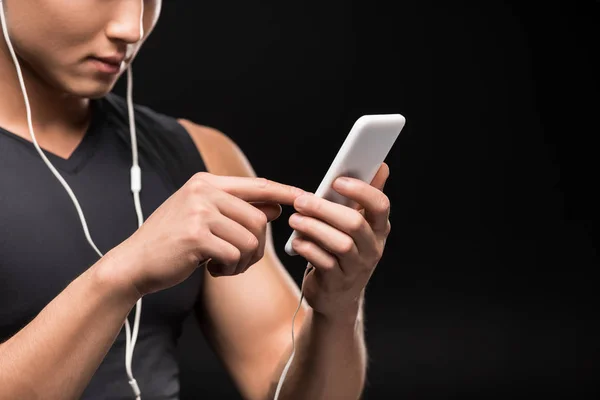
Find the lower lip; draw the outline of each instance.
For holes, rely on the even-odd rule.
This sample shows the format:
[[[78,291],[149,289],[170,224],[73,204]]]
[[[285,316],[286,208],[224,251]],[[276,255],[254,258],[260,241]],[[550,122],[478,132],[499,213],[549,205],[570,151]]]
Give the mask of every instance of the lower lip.
[[[98,71],[107,74],[111,74],[111,75],[119,73],[121,69],[121,65],[110,64],[95,58],[91,58],[90,61]]]

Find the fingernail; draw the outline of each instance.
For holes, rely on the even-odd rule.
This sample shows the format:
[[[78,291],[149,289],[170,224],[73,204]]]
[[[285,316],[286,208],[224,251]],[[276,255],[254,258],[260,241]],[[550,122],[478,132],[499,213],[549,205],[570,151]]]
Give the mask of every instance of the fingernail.
[[[340,177],[336,179],[336,184],[341,187],[344,187],[348,185],[350,181],[348,178],[344,177]]]
[[[291,223],[289,224],[296,224],[301,222],[303,218],[300,214],[293,214],[290,218],[289,222]]]

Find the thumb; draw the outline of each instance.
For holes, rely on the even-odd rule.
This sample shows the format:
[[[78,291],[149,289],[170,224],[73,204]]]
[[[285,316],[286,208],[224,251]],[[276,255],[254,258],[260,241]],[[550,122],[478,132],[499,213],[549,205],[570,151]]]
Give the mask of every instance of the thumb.
[[[276,220],[280,216],[282,212],[282,208],[280,204],[276,203],[262,203],[256,202],[251,204],[260,210],[266,215],[269,222]]]

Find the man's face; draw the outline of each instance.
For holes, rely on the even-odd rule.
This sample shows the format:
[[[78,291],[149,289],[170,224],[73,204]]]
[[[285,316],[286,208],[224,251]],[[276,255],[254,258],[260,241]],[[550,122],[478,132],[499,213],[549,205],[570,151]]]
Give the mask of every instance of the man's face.
[[[90,98],[101,97],[112,89],[118,78],[140,49],[141,45],[154,28],[158,20],[162,4],[162,0],[3,0],[10,38],[16,53],[21,60],[22,68],[27,68],[47,83],[63,92],[73,95]],[[1,38],[0,62],[13,62]],[[141,20],[143,20],[143,38],[141,34]]]

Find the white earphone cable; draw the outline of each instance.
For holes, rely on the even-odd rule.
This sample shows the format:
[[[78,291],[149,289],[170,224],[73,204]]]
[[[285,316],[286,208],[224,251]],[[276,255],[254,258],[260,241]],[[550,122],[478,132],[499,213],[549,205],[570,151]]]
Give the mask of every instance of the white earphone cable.
[[[301,294],[298,306],[292,318],[292,328],[291,332],[292,340],[292,351],[290,357],[283,370],[275,393],[274,400],[278,400],[283,384],[293,360],[295,355],[295,342],[294,325],[297,314],[301,307],[304,296],[304,282],[306,277],[313,267],[310,264],[306,269],[303,276],[301,287]]]
[[[139,166],[137,140],[133,100],[133,74],[131,65],[128,66],[127,73],[128,82],[127,87],[127,100],[130,129],[132,154],[131,183],[131,189],[134,199],[134,203],[138,221],[138,228],[142,226],[144,220],[141,208],[140,193],[142,184],[141,179],[141,170]],[[127,319],[125,324],[126,332],[126,371],[129,378],[129,383],[133,391],[136,396],[136,400],[141,400],[141,391],[133,375],[132,368],[133,355],[138,336],[141,315],[142,303],[142,297],[137,301],[134,322],[133,331],[132,333]],[[144,27],[143,23],[144,9],[144,1],[141,0],[140,25],[140,42],[144,36]]]
[[[82,225],[86,239],[101,259],[103,255],[92,240],[83,211],[74,193],[68,184],[48,159],[40,147],[34,133],[30,104],[19,61],[15,53],[8,31],[3,3],[4,1],[0,0],[0,20],[4,37],[15,66],[26,109],[28,127],[34,145],[44,162],[65,189],[72,201],[76,209]],[[128,85],[127,98],[132,145],[132,157],[133,161],[131,171],[131,188],[134,199],[134,204],[138,221],[138,229],[143,223],[143,217],[139,195],[141,188],[141,171],[138,161],[137,143],[132,95],[132,83],[133,77],[130,65],[128,71]],[[126,338],[126,370],[130,384],[137,400],[141,400],[141,392],[132,372],[132,358],[139,331],[142,301],[140,297],[136,305],[133,333],[131,329],[128,319],[125,320]],[[140,41],[143,37],[143,0],[140,21]]]
[[[133,76],[132,68],[130,65],[127,70],[128,85],[127,92],[127,98],[132,149],[132,154],[133,164],[131,170],[131,189],[134,199],[134,203],[138,221],[138,229],[143,223],[143,217],[139,195],[141,190],[141,170],[138,163],[137,145],[135,125],[135,120],[132,96]],[[142,298],[137,300],[132,333],[128,319],[125,322],[126,335],[125,364],[130,386],[131,386],[137,400],[141,400],[141,391],[133,375],[132,366],[133,355],[139,331],[142,303]]]

